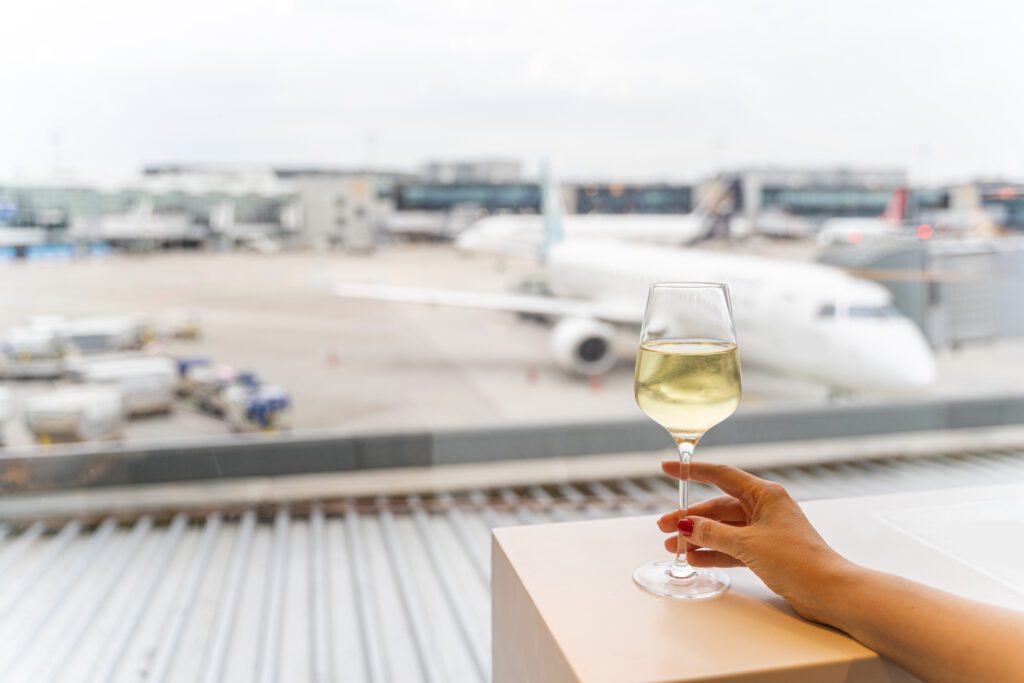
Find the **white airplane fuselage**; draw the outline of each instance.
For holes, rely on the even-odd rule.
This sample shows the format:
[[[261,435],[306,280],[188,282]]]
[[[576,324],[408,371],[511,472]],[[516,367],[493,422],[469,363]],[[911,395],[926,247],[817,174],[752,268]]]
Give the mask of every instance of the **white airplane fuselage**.
[[[856,244],[866,239],[870,240],[898,234],[899,225],[882,218],[833,218],[823,222],[816,236],[817,241],[821,244]]]
[[[661,281],[705,281],[729,284],[741,356],[752,364],[813,379],[847,390],[898,390],[926,386],[935,379],[934,356],[917,326],[892,308],[891,296],[881,285],[857,279],[828,266],[690,249],[683,250],[631,244],[589,241],[566,242],[553,246],[548,255],[547,268],[551,290],[555,296],[605,302],[625,308],[643,310],[649,285]]]
[[[587,240],[617,240],[650,244],[681,245],[694,241],[703,235],[705,219],[695,214],[678,215],[610,214],[565,215],[561,220],[566,241]],[[465,251],[532,258],[536,256],[544,240],[543,216],[538,215],[499,215],[481,219],[458,235],[455,241],[456,247]]]

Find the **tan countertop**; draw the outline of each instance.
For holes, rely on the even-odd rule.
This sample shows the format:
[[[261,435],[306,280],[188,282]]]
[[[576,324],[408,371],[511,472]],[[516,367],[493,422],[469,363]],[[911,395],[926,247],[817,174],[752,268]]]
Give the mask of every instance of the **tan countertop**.
[[[732,569],[733,588],[720,599],[692,603],[655,597],[638,589],[631,580],[635,567],[659,556],[662,537],[650,516],[618,519],[495,529],[492,548],[493,662],[495,683],[530,681],[582,681],[587,683],[637,681],[732,681],[806,683],[904,682],[917,680],[839,631],[804,621],[747,569]],[[1024,538],[1024,485],[1015,485],[820,501],[804,504],[809,517],[835,548],[857,562],[981,600],[1024,610],[1024,546],[996,542],[1008,533]],[[990,549],[981,564],[968,564],[967,548],[944,544],[946,533],[953,539],[967,529],[993,529],[977,538]]]

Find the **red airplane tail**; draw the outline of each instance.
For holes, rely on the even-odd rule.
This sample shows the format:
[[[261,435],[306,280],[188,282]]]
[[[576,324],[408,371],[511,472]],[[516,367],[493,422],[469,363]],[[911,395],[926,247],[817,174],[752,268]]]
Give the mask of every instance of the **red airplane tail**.
[[[894,191],[882,216],[883,220],[889,223],[896,225],[901,224],[906,217],[906,213],[908,196],[908,190],[904,187],[898,187]]]

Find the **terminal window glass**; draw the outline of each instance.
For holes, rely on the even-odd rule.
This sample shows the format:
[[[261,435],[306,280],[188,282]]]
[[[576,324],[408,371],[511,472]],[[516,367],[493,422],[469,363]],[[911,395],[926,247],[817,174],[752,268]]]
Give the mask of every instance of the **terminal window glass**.
[[[601,185],[589,184],[576,189],[576,208],[579,213],[629,213],[662,214],[686,213],[692,210],[692,191],[690,186],[681,185],[633,186],[615,184]]]
[[[870,189],[859,187],[826,187],[790,188],[768,187],[762,191],[762,206],[766,209],[774,209],[798,215],[833,216],[877,216],[885,210],[894,188]]]
[[[458,205],[474,204],[489,212],[503,211],[524,212],[538,212],[540,208],[540,188],[534,184],[411,184],[398,186],[396,190],[396,209],[401,210],[438,211],[449,210]]]
[[[1017,196],[1009,199],[998,199],[986,198],[983,202],[983,209],[987,211],[997,223],[1006,228],[1016,230],[1024,230],[1024,197]]]
[[[893,306],[855,306],[850,307],[849,311],[850,317],[859,318],[883,318],[898,317],[900,314]]]

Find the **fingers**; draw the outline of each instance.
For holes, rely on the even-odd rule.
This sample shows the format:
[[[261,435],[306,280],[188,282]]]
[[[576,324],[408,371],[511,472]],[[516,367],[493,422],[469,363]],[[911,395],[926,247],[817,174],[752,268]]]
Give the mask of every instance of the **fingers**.
[[[716,486],[726,493],[741,500],[750,496],[752,492],[769,483],[742,470],[729,466],[715,463],[699,462],[691,462],[687,467],[690,480],[711,484]],[[663,461],[662,466],[663,472],[669,476],[676,479],[684,478],[683,465],[678,461]]]
[[[696,567],[740,567],[745,566],[744,563],[734,557],[721,552],[710,550],[690,550],[687,554],[687,560],[690,565]]]
[[[657,520],[658,529],[666,533],[672,533],[678,530],[677,525],[679,520],[685,517],[686,515],[682,510],[675,510],[665,514]]]
[[[696,503],[690,506],[687,511],[690,514],[725,522],[744,523],[748,522],[748,516],[741,502],[731,496],[720,496]]]
[[[741,549],[747,533],[747,527],[732,526],[721,522],[691,514],[685,518],[692,522],[693,528],[691,534],[686,537],[687,541],[693,544],[725,553],[734,557],[742,557]]]
[[[716,498],[700,502],[689,507],[687,511],[675,510],[664,515],[658,519],[657,524],[661,531],[668,533],[676,531],[679,519],[689,515],[696,515],[732,524],[745,524],[748,519],[746,513],[739,501],[728,496],[721,496]]]
[[[722,552],[706,549],[693,543],[687,538],[687,561],[694,567],[737,567],[746,566],[743,562],[732,556]],[[677,535],[665,539],[663,544],[666,551],[676,555],[679,551],[679,541]]]
[[[681,548],[680,543],[680,538],[686,539],[686,537],[681,537],[678,533],[665,539],[663,545],[668,552],[675,554],[679,552]],[[687,539],[687,550],[692,550],[698,547]]]

